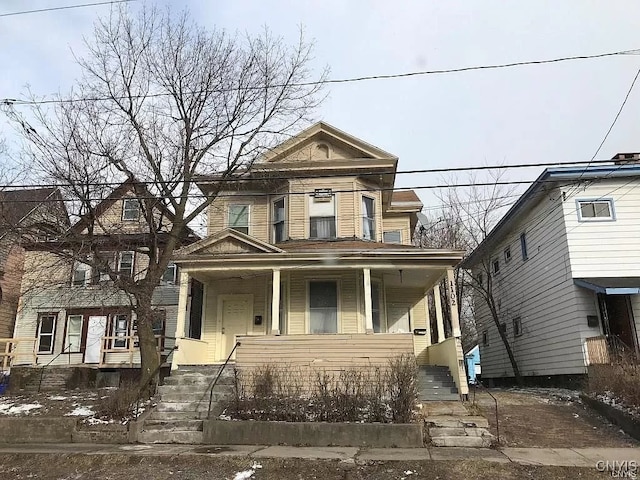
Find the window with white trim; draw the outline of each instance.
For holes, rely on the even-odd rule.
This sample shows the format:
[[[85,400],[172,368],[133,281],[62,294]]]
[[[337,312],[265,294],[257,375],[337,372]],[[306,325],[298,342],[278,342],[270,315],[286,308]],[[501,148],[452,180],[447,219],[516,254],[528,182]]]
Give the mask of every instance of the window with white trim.
[[[161,279],[161,283],[167,285],[175,285],[177,280],[177,267],[174,263],[169,263]]]
[[[72,276],[72,286],[85,286],[91,284],[91,266],[85,263],[75,261]]]
[[[337,319],[338,305],[337,301],[338,297],[336,281],[311,281],[309,284],[309,313],[310,333],[314,334],[337,333]]]
[[[394,230],[392,231],[387,231],[383,232],[383,242],[386,243],[402,243],[402,239],[401,232],[400,230]]]
[[[362,195],[362,235],[363,239],[368,240],[376,240],[375,231],[375,199],[367,196]]]
[[[38,354],[52,354],[54,349],[55,332],[55,328],[57,321],[57,314],[53,313],[40,313],[38,319]]]
[[[228,216],[228,224],[229,228],[233,229],[240,232],[249,235],[250,206],[246,204],[233,204],[229,205]]]
[[[120,252],[118,262],[118,274],[127,277],[132,277],[134,270],[134,251],[123,251],[125,252]]]
[[[83,316],[75,314],[73,315],[68,315],[67,318],[66,332],[64,349],[64,353],[77,353],[81,351],[81,341],[83,322]]]
[[[593,221],[614,220],[613,200],[609,199],[599,199],[597,200],[577,200],[578,208],[578,217],[579,221]]]
[[[140,214],[140,201],[135,198],[127,198],[123,200],[122,221],[135,221],[139,220]]]
[[[512,257],[511,253],[511,249],[510,246],[507,246],[504,250],[504,255],[505,263],[509,263],[510,262]]]
[[[282,242],[282,241],[286,240],[285,223],[286,218],[285,201],[285,197],[275,200],[272,204],[272,235],[274,243]]]
[[[336,237],[335,195],[323,196],[309,196],[309,236],[313,239],[335,239]]]

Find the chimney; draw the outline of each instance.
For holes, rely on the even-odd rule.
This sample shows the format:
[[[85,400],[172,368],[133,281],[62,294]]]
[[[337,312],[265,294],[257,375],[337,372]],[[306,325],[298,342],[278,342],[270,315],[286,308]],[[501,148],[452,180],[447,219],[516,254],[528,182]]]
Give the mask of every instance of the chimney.
[[[640,153],[618,153],[612,157],[612,159],[616,165],[640,164]]]

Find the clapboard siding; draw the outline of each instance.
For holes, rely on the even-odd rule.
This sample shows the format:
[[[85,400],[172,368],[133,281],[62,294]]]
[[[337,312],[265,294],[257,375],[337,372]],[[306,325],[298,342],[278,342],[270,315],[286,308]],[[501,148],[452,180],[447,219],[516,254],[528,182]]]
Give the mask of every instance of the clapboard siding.
[[[267,363],[279,364],[283,366],[297,368],[316,368],[335,372],[348,368],[379,366],[387,367],[391,358],[413,353],[413,343],[411,334],[338,334],[334,335],[297,335],[250,337],[244,337],[236,355],[236,364],[239,369],[249,369],[259,367]]]
[[[401,243],[408,245],[412,244],[412,233],[410,229],[410,214],[397,214],[395,215],[385,215],[382,220],[383,224],[382,232],[394,231],[398,230],[401,234]]]
[[[610,179],[586,186],[567,198],[563,203],[572,273],[575,278],[586,277],[637,277],[640,270],[640,244],[637,240],[640,235],[640,179]],[[610,198],[614,201],[615,221],[593,222],[579,222],[578,217],[576,199]],[[602,247],[606,242],[606,248]]]
[[[492,252],[488,259],[500,259],[500,272],[493,277],[495,287],[494,294],[500,309],[501,321],[506,324],[508,337],[522,375],[551,375],[561,373],[585,373],[583,339],[592,335],[597,335],[598,329],[587,329],[585,315],[594,313],[585,305],[584,295],[574,286],[571,274],[564,222],[561,192],[556,189],[541,197],[536,205]],[[480,345],[483,372],[485,378],[512,376],[511,365],[493,320],[484,301],[476,297],[476,314],[480,339],[484,330],[488,331],[489,345]],[[528,260],[523,261],[520,246],[520,235],[526,231]],[[520,317],[523,331],[522,335],[515,337],[513,331],[513,320]],[[505,263],[504,250],[508,245],[511,250],[511,262]]]

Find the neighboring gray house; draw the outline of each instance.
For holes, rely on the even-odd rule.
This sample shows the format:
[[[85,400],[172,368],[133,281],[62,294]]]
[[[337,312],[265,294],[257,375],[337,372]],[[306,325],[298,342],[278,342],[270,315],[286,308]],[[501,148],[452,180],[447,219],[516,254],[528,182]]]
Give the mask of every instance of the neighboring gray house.
[[[145,188],[140,196],[140,185],[126,182],[113,191],[94,211],[96,219],[92,224],[93,235],[87,235],[88,221],[85,217],[71,227],[68,233],[56,238],[33,242],[25,246],[25,269],[22,282],[22,291],[14,334],[16,356],[12,359],[12,366],[25,365],[89,366],[99,368],[134,368],[140,365],[135,316],[132,310],[132,298],[115,287],[106,273],[79,260],[71,261],[65,251],[95,252],[86,245],[93,242],[100,246],[97,255],[119,275],[133,276],[144,275],[148,265],[148,257],[144,253],[150,243],[149,228],[142,214],[142,202],[149,202],[150,194]],[[160,354],[166,355],[173,345],[177,314],[180,276],[176,265],[170,264],[153,296],[157,317],[154,325]],[[159,202],[154,202],[160,227],[168,225],[173,217]],[[185,243],[193,242],[197,237],[191,232]],[[87,253],[86,257],[95,257],[96,253]]]
[[[484,288],[491,287],[500,323],[512,348],[522,377],[583,376],[589,363],[609,363],[611,354],[622,351],[638,355],[640,312],[640,154],[618,154],[611,165],[546,169],[519,199],[486,238],[462,264]],[[481,354],[483,379],[499,379],[513,376],[511,365],[497,328],[485,301],[476,293],[474,301]]]

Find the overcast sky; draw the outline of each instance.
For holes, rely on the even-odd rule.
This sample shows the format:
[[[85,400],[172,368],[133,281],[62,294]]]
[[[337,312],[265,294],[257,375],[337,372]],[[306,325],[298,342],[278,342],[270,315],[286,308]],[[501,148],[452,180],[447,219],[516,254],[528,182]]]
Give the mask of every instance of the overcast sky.
[[[640,64],[640,56],[622,56],[547,65],[365,82],[331,86],[317,117],[400,157],[399,170],[502,163],[507,164],[590,159],[615,115]],[[315,56],[318,73],[323,65],[330,66],[332,78],[340,78],[542,59],[640,48],[640,1],[535,0],[527,1],[377,1],[367,0],[277,1],[174,0],[155,3],[187,6],[202,25],[254,33],[264,25],[293,43],[301,25],[316,45]],[[103,6],[0,18],[0,98],[20,98],[28,84],[38,94],[47,95],[59,91],[65,92],[79,73],[72,54],[83,56],[83,36],[90,35],[94,19],[109,12],[110,6]],[[616,152],[640,151],[640,89],[638,85],[598,158],[609,158]],[[94,0],[1,0],[0,13],[89,2]],[[398,187],[439,183],[439,176],[398,176]],[[511,179],[534,179],[542,169],[509,172]],[[426,204],[434,204],[434,198],[424,190],[420,194]],[[11,134],[3,124],[0,129],[12,141]],[[132,2],[132,8],[139,8],[140,2]]]

